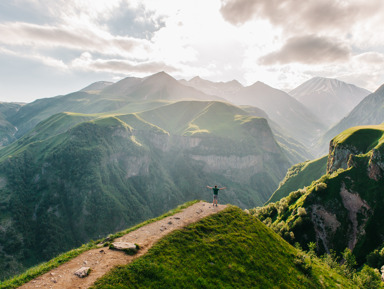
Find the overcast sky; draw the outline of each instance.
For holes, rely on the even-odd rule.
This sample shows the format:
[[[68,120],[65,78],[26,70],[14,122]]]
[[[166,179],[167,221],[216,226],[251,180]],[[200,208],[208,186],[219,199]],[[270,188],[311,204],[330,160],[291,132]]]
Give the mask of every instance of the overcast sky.
[[[177,78],[189,79],[197,75],[213,81],[227,81],[235,79],[246,85],[261,81],[276,88],[288,90],[315,76],[335,78],[375,91],[384,81],[384,1],[378,0],[152,0],[0,0],[0,101],[15,101],[30,102],[37,98],[50,97],[79,90],[93,82],[102,80],[116,81],[128,76],[145,76],[162,70]]]

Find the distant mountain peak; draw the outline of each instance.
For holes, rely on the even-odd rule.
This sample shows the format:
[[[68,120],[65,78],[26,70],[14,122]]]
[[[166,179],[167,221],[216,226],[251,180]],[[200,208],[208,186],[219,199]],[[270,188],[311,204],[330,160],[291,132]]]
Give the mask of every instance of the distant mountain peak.
[[[190,78],[191,83],[193,81],[199,81],[203,80],[200,76],[196,76],[191,79]]]
[[[173,77],[164,71],[159,71],[161,72],[158,72],[149,76],[148,77],[148,78],[157,77],[166,77],[173,78]]]
[[[242,85],[238,80],[234,79],[232,80],[226,83],[231,84],[242,86]]]
[[[92,91],[101,90],[113,84],[113,82],[105,81],[97,81],[80,90],[81,91]]]
[[[172,81],[177,82],[177,80],[170,75],[163,71],[161,71],[159,72],[154,74],[146,77],[141,80],[146,81],[159,81],[163,82]]]
[[[349,90],[353,88],[355,88],[359,90],[364,91],[369,95],[370,91],[364,89],[356,86],[356,85],[345,82],[335,78],[328,78],[316,76],[310,79],[291,91],[290,94],[294,96],[297,94],[303,94],[308,92],[306,91],[323,91],[321,92],[329,91],[333,93],[337,89],[345,89]]]
[[[255,88],[261,88],[276,89],[272,87],[263,82],[259,81],[256,81],[255,83],[250,86],[250,87]]]
[[[200,84],[204,83],[208,85],[214,86],[223,85],[229,85],[237,87],[242,87],[243,85],[238,81],[234,79],[230,81],[223,81],[217,82],[204,79],[199,76],[195,76],[188,81],[185,81],[191,84]]]

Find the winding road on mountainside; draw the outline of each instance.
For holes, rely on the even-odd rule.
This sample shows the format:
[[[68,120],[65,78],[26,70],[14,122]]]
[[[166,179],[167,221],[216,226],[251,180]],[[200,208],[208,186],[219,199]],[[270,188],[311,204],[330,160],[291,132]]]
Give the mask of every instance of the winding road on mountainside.
[[[120,251],[111,250],[105,247],[90,250],[85,252],[64,264],[33,280],[18,288],[26,289],[39,288],[66,289],[82,289],[89,288],[96,280],[104,275],[115,266],[128,264],[137,258],[143,255],[160,239],[175,230],[180,229],[203,218],[221,211],[226,208],[226,205],[220,205],[214,208],[211,203],[199,202],[189,207],[174,215],[144,226],[121,237],[114,240],[114,242],[129,242],[138,244],[141,248],[136,255],[130,256]],[[91,272],[86,278],[80,278],[73,274],[82,267],[91,267]]]

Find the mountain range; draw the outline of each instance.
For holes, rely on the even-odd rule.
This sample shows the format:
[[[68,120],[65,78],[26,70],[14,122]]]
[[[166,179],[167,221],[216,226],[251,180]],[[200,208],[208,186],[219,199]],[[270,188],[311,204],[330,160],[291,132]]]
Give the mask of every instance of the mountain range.
[[[1,178],[0,199],[0,217],[2,229],[0,233],[0,271],[3,277],[49,258],[63,251],[83,243],[158,215],[188,199],[211,199],[211,193],[205,188],[208,184],[228,187],[221,197],[221,202],[230,202],[241,207],[261,205],[269,198],[270,192],[274,190],[290,164],[283,150],[275,140],[266,120],[250,115],[241,109],[227,103],[212,101],[179,101],[141,112],[125,114],[96,114],[62,113],[56,114],[41,122],[31,131],[15,142],[0,150],[0,174]]]
[[[124,113],[135,112],[139,110],[157,107],[162,105],[168,101],[173,101],[185,99],[212,100],[222,100],[219,97],[207,95],[192,88],[184,86],[163,71],[145,78],[139,78],[129,77],[113,84],[106,82],[99,82],[81,90],[70,94],[37,100],[21,107],[10,119],[11,123],[18,128],[16,135],[17,138],[21,137],[41,121],[57,113],[63,112],[92,113],[102,113],[111,111]],[[138,107],[142,104],[142,108]]]
[[[160,214],[188,200],[211,198],[211,192],[205,189],[206,185],[227,186],[226,190],[220,195],[221,200],[245,208],[260,206],[269,200],[274,201],[286,195],[296,186],[308,185],[321,175],[325,162],[310,161],[291,169],[292,176],[307,174],[304,181],[288,177],[278,186],[290,166],[312,158],[310,151],[314,142],[326,129],[326,123],[293,97],[286,93],[259,82],[246,87],[237,82],[215,83],[196,78],[189,81],[178,81],[163,71],[145,78],[129,77],[117,82],[96,82],[76,92],[39,100],[26,104],[0,104],[0,131],[3,147],[0,152],[0,278],[4,278],[94,238],[98,238]],[[372,95],[381,95],[382,88]]]

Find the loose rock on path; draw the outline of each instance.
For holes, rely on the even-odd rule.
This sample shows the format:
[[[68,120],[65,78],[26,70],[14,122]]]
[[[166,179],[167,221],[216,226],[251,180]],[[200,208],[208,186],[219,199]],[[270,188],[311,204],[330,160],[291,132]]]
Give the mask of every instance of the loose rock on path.
[[[205,217],[223,210],[227,206],[221,205],[214,207],[210,203],[200,202],[189,207],[174,215],[144,226],[121,237],[114,240],[116,242],[128,242],[137,244],[141,247],[136,255],[132,256],[126,254],[120,251],[111,250],[105,247],[90,250],[83,253],[75,258],[43,275],[25,284],[19,288],[23,289],[40,288],[65,289],[82,289],[89,288],[96,280],[104,275],[115,266],[127,264],[146,253],[157,241],[174,230],[180,229],[187,225],[198,221]],[[90,267],[90,274],[84,278],[80,278],[74,274],[78,270],[83,267]]]

